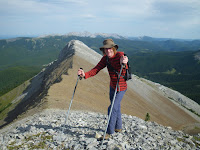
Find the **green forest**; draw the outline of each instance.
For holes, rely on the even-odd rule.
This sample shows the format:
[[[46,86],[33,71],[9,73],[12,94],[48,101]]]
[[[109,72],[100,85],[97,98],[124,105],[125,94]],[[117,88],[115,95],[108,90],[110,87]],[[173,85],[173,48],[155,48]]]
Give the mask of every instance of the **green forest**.
[[[3,71],[0,71],[0,95],[2,95],[8,92],[14,88],[21,84],[25,81],[29,79],[38,73],[41,69],[40,67],[35,67],[19,66],[15,66],[17,67],[12,67]]]
[[[143,53],[139,52],[134,55],[130,56],[130,61],[132,68],[132,72],[140,77],[143,77],[152,81],[159,83],[175,90],[194,100],[195,101],[200,104],[200,63],[199,61],[194,59],[194,56],[196,52],[191,51],[175,52],[163,52],[159,52]]]
[[[161,41],[136,41],[124,39],[113,39],[119,46],[119,51],[124,51],[128,55],[132,70],[132,73],[136,75],[164,85],[180,92],[200,104],[200,61],[195,59],[194,56],[199,52],[200,46],[200,40],[188,41],[177,41],[173,40]],[[86,44],[89,47],[100,53],[99,48],[102,44],[103,38],[101,37],[96,38],[82,37],[78,37],[70,36],[72,37],[58,36],[49,36],[51,37],[35,38],[26,37],[9,40],[0,40],[0,97],[25,81],[31,78],[41,71],[41,69],[45,67],[45,65],[57,59],[59,53],[70,40],[79,40]]]

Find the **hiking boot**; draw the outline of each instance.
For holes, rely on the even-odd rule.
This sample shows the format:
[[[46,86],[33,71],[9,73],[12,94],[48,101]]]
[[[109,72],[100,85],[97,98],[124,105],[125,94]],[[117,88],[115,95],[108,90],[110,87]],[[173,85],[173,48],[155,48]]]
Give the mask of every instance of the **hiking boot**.
[[[106,134],[104,140],[107,140],[111,137],[110,134]],[[99,140],[103,140],[103,136],[102,135],[99,139]]]
[[[115,129],[115,132],[121,132],[123,130],[121,129]]]

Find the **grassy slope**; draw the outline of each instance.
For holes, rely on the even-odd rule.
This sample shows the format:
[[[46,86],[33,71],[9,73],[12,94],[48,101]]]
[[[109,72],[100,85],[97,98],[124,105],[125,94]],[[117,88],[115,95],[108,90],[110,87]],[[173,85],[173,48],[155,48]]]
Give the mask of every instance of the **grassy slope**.
[[[20,99],[18,102],[14,103],[12,101],[22,94],[25,89],[26,89],[29,84],[29,81],[27,81],[25,82],[12,90],[8,93],[0,97],[0,120],[6,117],[7,113],[11,110],[16,106],[16,104],[20,102]]]

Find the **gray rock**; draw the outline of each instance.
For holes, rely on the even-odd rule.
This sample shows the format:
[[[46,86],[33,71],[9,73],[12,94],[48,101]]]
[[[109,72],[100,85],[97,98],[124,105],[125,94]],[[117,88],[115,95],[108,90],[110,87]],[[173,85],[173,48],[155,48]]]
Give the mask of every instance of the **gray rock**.
[[[106,119],[106,115],[99,114],[95,113],[75,111],[71,111],[68,125],[64,126],[63,122],[64,122],[66,111],[58,110],[46,110],[43,112],[27,118],[15,123],[11,126],[6,127],[4,130],[0,130],[0,145],[1,149],[5,150],[9,149],[6,147],[10,146],[14,149],[29,149],[29,146],[32,145],[38,146],[40,142],[44,142],[45,146],[44,149],[58,149],[82,149],[95,150],[100,148],[101,142],[95,138],[96,134],[103,135],[105,128]],[[195,144],[200,142],[196,141],[194,137],[187,135],[180,131],[175,131],[168,127],[164,127],[154,122],[146,122],[143,120],[136,117],[123,114],[122,116],[123,126],[123,132],[119,133],[114,133],[109,140],[105,140],[103,145],[103,149],[116,149],[125,150],[168,149],[181,149],[185,150],[190,149],[198,149]],[[177,140],[178,138],[183,140],[179,141]],[[59,118],[56,121],[55,118]]]
[[[85,141],[87,145],[91,143],[93,143],[97,141],[95,138],[87,138],[89,139],[85,139]]]
[[[99,142],[93,142],[89,144],[88,144],[86,149],[92,149],[96,147],[97,147],[98,143]]]

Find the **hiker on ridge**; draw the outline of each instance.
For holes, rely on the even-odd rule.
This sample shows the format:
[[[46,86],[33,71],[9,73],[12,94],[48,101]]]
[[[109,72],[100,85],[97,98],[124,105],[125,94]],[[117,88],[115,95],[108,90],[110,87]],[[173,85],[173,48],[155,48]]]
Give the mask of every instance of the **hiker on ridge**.
[[[122,76],[125,76],[126,70],[127,69],[128,69],[127,63],[128,61],[128,57],[123,55],[125,54],[122,52],[117,51],[118,47],[118,45],[116,45],[112,39],[107,39],[103,41],[103,45],[100,49],[104,55],[99,62],[94,68],[89,71],[85,73],[82,69],[79,69],[77,74],[86,79],[95,75],[101,70],[107,66],[108,72],[109,72],[110,78],[110,101],[112,105],[113,98],[115,91],[116,86],[118,77],[118,74],[114,71],[116,70],[119,74],[122,63],[123,65],[124,63],[124,67],[122,70],[121,76],[119,80],[119,84],[117,88],[117,91],[115,100],[110,119],[108,126],[108,128],[106,132],[105,139],[109,139],[111,134],[115,132],[121,132],[122,128],[121,109],[121,101],[127,89],[127,84],[125,80]],[[108,108],[108,115],[109,113],[111,108],[111,104]],[[112,69],[111,67],[108,67],[112,65]],[[108,66],[107,65],[109,64],[107,63],[111,64]]]

